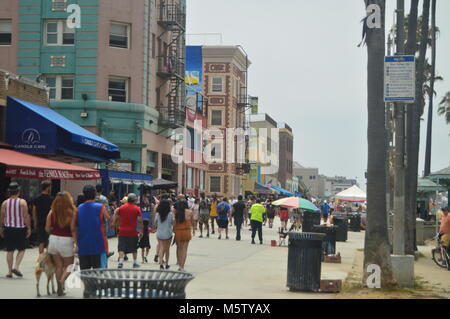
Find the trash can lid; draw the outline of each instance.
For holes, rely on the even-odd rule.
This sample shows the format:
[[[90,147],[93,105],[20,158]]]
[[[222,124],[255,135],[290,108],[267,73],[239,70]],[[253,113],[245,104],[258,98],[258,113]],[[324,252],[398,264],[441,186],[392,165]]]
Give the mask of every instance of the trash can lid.
[[[288,232],[289,238],[289,239],[302,240],[323,240],[325,236],[325,234],[316,233],[302,232]]]

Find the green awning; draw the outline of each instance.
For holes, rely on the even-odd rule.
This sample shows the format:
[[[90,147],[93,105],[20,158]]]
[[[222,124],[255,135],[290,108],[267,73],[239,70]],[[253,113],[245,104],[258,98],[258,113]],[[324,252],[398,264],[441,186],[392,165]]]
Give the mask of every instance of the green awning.
[[[432,181],[426,178],[420,178],[418,179],[417,190],[419,192],[426,192],[447,191],[447,188]]]

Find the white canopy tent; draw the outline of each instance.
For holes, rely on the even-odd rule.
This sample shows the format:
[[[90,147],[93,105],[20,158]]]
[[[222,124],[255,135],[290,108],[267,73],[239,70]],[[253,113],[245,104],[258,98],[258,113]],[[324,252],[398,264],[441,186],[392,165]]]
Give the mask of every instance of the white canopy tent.
[[[366,201],[366,193],[357,186],[353,184],[353,186],[335,195],[335,199],[341,201],[349,201],[353,202],[354,201],[361,202]]]

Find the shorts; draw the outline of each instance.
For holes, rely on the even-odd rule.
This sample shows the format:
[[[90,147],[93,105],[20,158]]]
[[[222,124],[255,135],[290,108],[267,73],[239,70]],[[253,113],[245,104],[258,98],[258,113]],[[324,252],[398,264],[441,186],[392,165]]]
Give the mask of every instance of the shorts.
[[[119,236],[118,243],[118,250],[119,252],[123,252],[126,254],[131,253],[135,253],[137,252],[138,242],[138,238],[137,236],[127,237],[123,237]]]
[[[81,255],[79,256],[80,270],[91,269],[97,269],[101,267],[101,254],[97,254],[99,255]]]
[[[217,219],[217,223],[219,228],[228,228],[228,219]]]
[[[8,252],[15,251],[15,250],[22,251],[26,249],[27,245],[26,236],[27,232],[27,228],[19,228],[5,227],[4,230],[4,237],[6,249]]]
[[[441,238],[441,240],[443,244],[443,246],[447,247],[448,249],[450,246],[450,236],[448,233],[447,235],[443,235]]]
[[[74,256],[73,247],[73,239],[70,237],[64,237],[60,236],[50,235],[49,240],[48,249],[47,249],[49,254],[55,255],[59,254],[60,255],[64,258],[72,257]]]
[[[191,240],[192,238],[192,233],[190,229],[181,229],[177,230],[174,230],[175,236],[175,241],[178,242],[187,242]]]
[[[288,221],[289,219],[289,215],[288,211],[283,210],[282,212],[281,210],[279,216],[281,221]]]
[[[200,225],[205,224],[207,225],[209,221],[210,216],[209,215],[201,214],[199,216],[199,221]]]

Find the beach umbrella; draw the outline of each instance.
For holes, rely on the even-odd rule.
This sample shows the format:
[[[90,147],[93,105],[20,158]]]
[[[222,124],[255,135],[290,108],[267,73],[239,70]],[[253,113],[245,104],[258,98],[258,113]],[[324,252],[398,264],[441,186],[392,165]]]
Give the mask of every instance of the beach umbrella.
[[[296,208],[309,211],[314,211],[316,212],[321,211],[311,202],[303,198],[297,197],[288,197],[272,202],[273,205],[286,207],[289,208]]]

